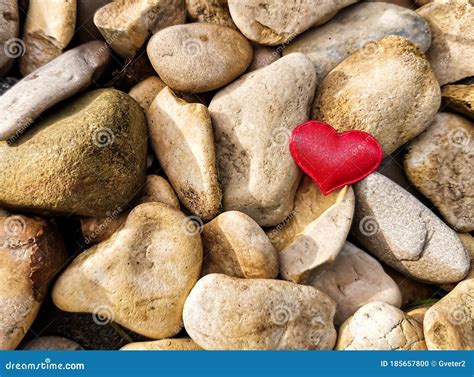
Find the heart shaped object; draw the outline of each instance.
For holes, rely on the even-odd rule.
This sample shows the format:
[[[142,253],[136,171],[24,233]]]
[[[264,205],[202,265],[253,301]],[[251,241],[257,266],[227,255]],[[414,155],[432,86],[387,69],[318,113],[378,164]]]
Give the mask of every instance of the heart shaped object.
[[[338,133],[329,125],[323,122],[311,120],[296,127],[292,132],[289,145],[292,156],[298,166],[316,182],[325,196],[340,187],[357,182],[376,170],[382,160],[383,154],[380,144],[373,136],[363,131],[355,130]]]

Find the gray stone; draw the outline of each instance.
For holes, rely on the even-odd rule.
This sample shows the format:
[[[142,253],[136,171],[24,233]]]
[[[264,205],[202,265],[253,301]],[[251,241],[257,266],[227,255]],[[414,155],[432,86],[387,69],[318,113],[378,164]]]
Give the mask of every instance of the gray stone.
[[[14,0],[0,0],[0,8],[1,12],[0,17],[0,76],[4,76],[10,69],[14,61],[14,59],[19,57],[25,53],[25,46],[22,40],[18,39],[19,31],[19,20],[18,1]]]

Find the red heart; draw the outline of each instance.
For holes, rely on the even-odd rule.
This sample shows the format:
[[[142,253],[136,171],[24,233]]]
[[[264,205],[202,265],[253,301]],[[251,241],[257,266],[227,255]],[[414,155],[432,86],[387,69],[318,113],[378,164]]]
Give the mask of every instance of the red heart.
[[[382,161],[383,153],[379,142],[372,136],[366,132],[355,130],[338,133],[329,125],[323,122],[310,120],[296,127],[292,132],[289,145],[292,156],[298,166],[317,183],[317,184],[325,196],[340,187],[352,184],[364,178],[374,171]]]

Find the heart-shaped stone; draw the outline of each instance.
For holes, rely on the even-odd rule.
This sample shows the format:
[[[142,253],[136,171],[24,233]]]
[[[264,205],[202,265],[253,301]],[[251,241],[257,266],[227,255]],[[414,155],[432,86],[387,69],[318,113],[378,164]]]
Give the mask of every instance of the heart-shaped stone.
[[[338,133],[328,124],[318,121],[308,121],[295,128],[292,133],[289,146],[293,158],[298,166],[317,183],[324,195],[328,194],[340,187],[357,182],[376,170],[382,159],[383,153],[379,142],[372,136],[366,132],[355,130]]]

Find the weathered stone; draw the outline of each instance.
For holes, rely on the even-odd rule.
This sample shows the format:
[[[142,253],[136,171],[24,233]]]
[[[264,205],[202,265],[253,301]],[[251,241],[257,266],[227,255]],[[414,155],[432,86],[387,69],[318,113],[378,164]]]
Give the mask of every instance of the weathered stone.
[[[206,221],[211,219],[217,215],[221,207],[221,193],[218,180],[213,132],[210,114],[206,106],[199,104],[191,104],[180,99],[167,87],[157,95],[147,112],[148,123],[152,147],[161,165],[182,203],[191,212]]]
[[[209,107],[213,122],[219,171],[223,192],[223,201],[224,211],[237,210],[251,216],[259,225],[270,226],[278,224],[290,214],[293,206],[293,199],[301,174],[290,154],[288,143],[289,136],[293,128],[307,120],[316,85],[316,77],[312,63],[302,54],[291,54],[266,67],[245,75],[216,94]]]
[[[252,61],[252,45],[236,30],[221,25],[209,23],[192,23],[167,28],[155,34],[147,45],[147,54],[153,66],[160,77],[168,86],[174,90],[186,92],[200,93],[220,88],[234,80],[244,72]]]
[[[449,225],[458,231],[467,232],[474,231],[474,124],[462,117],[451,113],[438,113],[433,124],[424,132],[408,144],[408,151],[404,161],[405,171],[411,183],[435,205]]]
[[[443,86],[441,92],[443,101],[447,106],[448,108],[467,116],[472,119],[474,119],[474,84],[469,85],[449,85]]]
[[[469,273],[468,273],[464,279],[465,280],[470,279],[474,279],[474,238],[468,233],[457,233],[457,234],[464,246],[467,252],[469,253],[471,261],[471,265]],[[452,283],[450,284],[444,284],[440,286],[443,290],[447,291],[451,291],[455,288],[457,284],[456,283]]]
[[[416,320],[416,321],[422,325],[423,325],[424,317],[430,306],[423,306],[408,311],[407,314],[409,316]]]
[[[64,245],[61,238],[57,233],[52,224],[39,218],[28,217],[20,215],[0,216],[0,279],[2,283],[0,287],[0,350],[11,350],[16,348],[23,338],[34,320],[40,308],[41,303],[46,295],[48,286],[54,274],[60,270],[67,257]]]
[[[389,304],[382,302],[371,302],[362,307],[340,327],[336,348],[338,350],[425,350],[426,346],[424,338],[422,325],[399,309]]]
[[[204,257],[202,274],[220,273],[235,277],[246,278],[265,278],[269,279],[276,278],[279,270],[277,253],[264,231],[260,227],[253,219],[243,213],[236,211],[230,211],[223,213],[204,226],[201,234],[204,248]]]
[[[10,138],[14,141],[46,110],[63,100],[85,89],[102,74],[110,59],[110,51],[105,43],[94,41],[80,46],[63,54],[20,81],[0,97],[0,140],[6,140]]]
[[[124,58],[132,58],[147,40],[151,33],[155,33],[167,27],[184,23],[186,18],[185,4],[184,0],[117,0],[104,6],[97,11],[94,16],[94,23],[112,49]]]
[[[229,7],[232,18],[236,25],[247,38],[260,44],[269,45],[276,45],[288,43],[292,39],[299,34],[312,27],[318,25],[327,21],[335,15],[340,9],[356,2],[358,0],[340,0],[318,1],[316,4],[314,0],[288,0],[284,2],[271,0],[228,0]]]
[[[433,283],[448,283],[462,280],[469,270],[469,257],[457,235],[432,212],[414,197],[386,177],[377,173],[373,173],[363,180],[354,185],[356,197],[356,206],[352,230],[354,237],[370,252],[381,260],[404,274],[421,281]]]
[[[20,55],[20,69],[22,74],[26,76],[37,69],[60,55],[67,46],[73,37],[76,23],[76,0],[72,0],[58,1],[51,3],[41,0],[30,0],[26,19],[23,31],[24,54]]]
[[[205,349],[216,350],[229,350],[252,349],[257,350],[288,349],[332,349],[337,335],[332,324],[335,311],[335,303],[325,294],[312,287],[271,279],[239,279],[220,274],[210,274],[200,279],[193,288],[185,303],[183,314],[184,323],[187,332],[195,342]]]
[[[0,7],[1,11],[0,20],[0,76],[6,75],[10,69],[15,59],[25,53],[25,47],[23,41],[18,39],[19,31],[19,17],[18,2],[15,0],[0,0]]]
[[[385,155],[390,154],[402,145],[422,132],[432,121],[440,105],[440,89],[429,63],[419,49],[408,40],[397,36],[387,36],[380,40],[369,44],[352,54],[329,73],[321,83],[313,111],[313,118],[328,122],[339,132],[354,129],[361,130],[369,133],[380,142]]]
[[[335,324],[339,325],[356,312],[361,307],[370,302],[379,301],[387,303],[397,307],[401,307],[402,299],[401,293],[395,282],[387,275],[379,262],[368,254],[346,241],[342,250],[333,264],[322,271],[311,281],[310,285],[328,294],[337,304],[335,319]]]
[[[129,95],[136,100],[145,112],[148,110],[151,104],[156,96],[166,85],[158,76],[151,76],[146,79],[133,86],[129,92]]]
[[[474,279],[472,278],[459,283],[452,291],[434,305],[426,312],[423,323],[427,347],[434,350],[474,350]]]
[[[330,71],[351,54],[368,44],[376,49],[376,45],[371,43],[389,35],[398,35],[409,40],[424,52],[428,51],[431,41],[431,36],[429,28],[425,20],[414,11],[386,2],[368,2],[355,4],[341,11],[326,24],[306,32],[290,43],[283,51],[283,56],[297,51],[306,54],[314,64],[319,78],[323,79]],[[366,52],[371,52],[367,48]]]
[[[233,28],[237,28],[236,27],[231,17],[228,7],[228,0],[186,0],[186,6],[188,15],[191,20],[197,22],[205,22],[214,23]]]
[[[31,350],[54,351],[66,351],[83,350],[83,347],[77,343],[69,339],[57,336],[43,336],[33,340],[26,344],[26,346],[22,349],[31,351]]]
[[[182,351],[203,350],[192,339],[184,338],[176,338],[172,339],[165,339],[153,341],[130,343],[125,346],[120,349],[122,350],[154,350],[173,351],[184,350]]]
[[[199,276],[202,260],[202,246],[199,234],[190,234],[184,230],[190,221],[179,211],[161,203],[147,203],[138,206],[130,213],[124,226],[109,239],[85,251],[77,257],[59,277],[53,289],[52,295],[54,303],[62,310],[72,312],[88,312],[100,317],[114,321],[142,335],[156,339],[171,337],[179,333],[182,327],[182,311],[185,299]]]
[[[436,1],[428,4],[417,10],[418,13],[425,18],[432,32],[432,43],[430,48],[427,52],[427,56],[432,66],[440,85],[454,82],[466,77],[474,76],[474,66],[471,61],[474,61],[474,5],[468,1],[456,0],[448,1]]]
[[[107,213],[125,205],[137,195],[145,179],[145,172],[147,141],[146,121],[142,111],[138,104],[125,93],[112,89],[101,89],[86,94],[67,104],[61,109],[50,115],[20,137],[16,143],[12,145],[0,141],[0,206],[7,208],[17,208],[39,213],[70,214],[98,217],[105,217]]]

